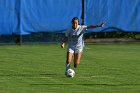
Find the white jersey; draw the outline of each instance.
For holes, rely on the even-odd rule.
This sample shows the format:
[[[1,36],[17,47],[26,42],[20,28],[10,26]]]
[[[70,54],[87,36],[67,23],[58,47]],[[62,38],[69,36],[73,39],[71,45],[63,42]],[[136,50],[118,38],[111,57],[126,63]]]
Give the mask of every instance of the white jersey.
[[[86,30],[87,26],[83,25],[78,25],[78,27],[74,30],[75,29],[71,29],[67,31],[66,30],[65,36],[68,37],[68,48],[83,48],[84,46],[84,37],[83,39],[84,30]]]

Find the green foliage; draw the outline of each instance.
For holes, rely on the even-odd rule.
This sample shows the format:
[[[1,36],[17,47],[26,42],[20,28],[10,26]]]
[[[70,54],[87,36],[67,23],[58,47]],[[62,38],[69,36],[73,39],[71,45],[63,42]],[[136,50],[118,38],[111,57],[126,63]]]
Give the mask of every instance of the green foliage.
[[[135,36],[136,39],[140,39],[140,34],[138,34],[136,35]]]
[[[97,32],[91,33],[87,33],[85,36],[86,39],[97,38],[135,38],[133,39],[137,38],[138,35],[139,37],[140,33],[132,32],[125,32],[117,31],[115,32]]]

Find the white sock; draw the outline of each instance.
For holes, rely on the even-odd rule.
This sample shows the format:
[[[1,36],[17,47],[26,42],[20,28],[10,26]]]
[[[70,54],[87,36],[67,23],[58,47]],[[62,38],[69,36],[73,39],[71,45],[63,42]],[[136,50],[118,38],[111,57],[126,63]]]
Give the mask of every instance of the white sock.
[[[66,62],[66,71],[70,68],[70,64],[67,64]]]

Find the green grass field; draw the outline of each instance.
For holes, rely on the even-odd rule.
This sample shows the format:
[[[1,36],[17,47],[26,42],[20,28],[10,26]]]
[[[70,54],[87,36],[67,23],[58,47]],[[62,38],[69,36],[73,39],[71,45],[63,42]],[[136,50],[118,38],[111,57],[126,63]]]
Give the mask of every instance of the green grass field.
[[[33,45],[13,46],[15,45],[9,46],[0,46],[0,93],[140,93],[140,44],[121,44],[99,45],[86,45],[84,52],[82,56],[81,62],[77,69],[73,68],[73,63],[71,64],[71,68],[75,70],[76,74],[75,78],[67,78],[64,74],[65,66],[66,52],[66,48],[62,50],[58,44],[48,44],[44,45]]]

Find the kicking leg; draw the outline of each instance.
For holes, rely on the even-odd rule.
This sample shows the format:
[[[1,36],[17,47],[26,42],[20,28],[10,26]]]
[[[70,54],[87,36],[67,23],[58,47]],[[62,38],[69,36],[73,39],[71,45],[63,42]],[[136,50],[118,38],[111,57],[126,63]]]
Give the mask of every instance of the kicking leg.
[[[67,52],[67,56],[66,63],[66,71],[70,68],[70,64],[72,60],[73,53]]]

